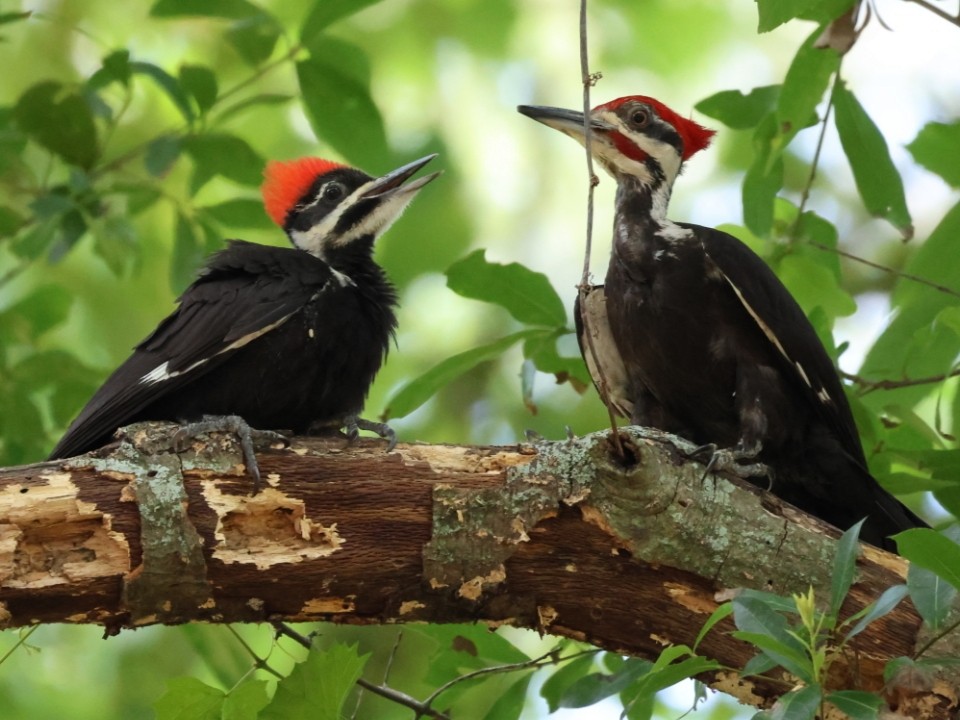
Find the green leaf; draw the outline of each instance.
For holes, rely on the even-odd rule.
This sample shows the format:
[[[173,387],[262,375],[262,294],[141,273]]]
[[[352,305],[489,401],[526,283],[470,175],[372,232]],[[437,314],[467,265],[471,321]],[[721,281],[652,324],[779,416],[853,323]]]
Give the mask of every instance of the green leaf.
[[[173,252],[170,269],[170,285],[174,293],[179,294],[193,281],[204,256],[203,249],[190,220],[180,212],[177,217]]]
[[[243,18],[262,12],[260,8],[247,0],[159,0],[150,8],[150,15],[154,17],[166,18],[177,17],[211,17],[231,19]]]
[[[160,135],[148,144],[144,157],[144,165],[146,170],[155,177],[161,177],[168,172],[181,153],[181,143],[179,137],[172,135]]]
[[[95,226],[95,251],[115,275],[120,275],[138,251],[137,234],[133,226],[128,219],[120,215],[111,215],[103,222]]]
[[[223,133],[208,133],[184,138],[182,142],[183,150],[190,155],[194,162],[194,174],[190,184],[194,194],[213,177],[219,175],[242,185],[259,186],[263,178],[262,173],[265,162],[246,141],[236,136]]]
[[[89,170],[95,163],[98,156],[98,141],[93,116],[89,106],[81,95],[53,80],[32,85],[19,99],[13,110],[13,116],[21,131],[41,145],[67,162]]]
[[[24,11],[22,12],[12,12],[0,13],[0,25],[3,25],[15,22],[29,18],[33,13],[33,11]]]
[[[786,74],[777,105],[777,118],[778,132],[783,137],[781,149],[798,132],[816,121],[816,108],[823,98],[830,80],[839,69],[840,55],[832,49],[813,47],[821,32],[818,27],[807,39],[798,51]]]
[[[635,658],[629,658],[620,669],[613,674],[591,673],[570,684],[559,699],[559,708],[576,708],[587,707],[613,695],[620,693],[639,678],[647,674],[654,665],[648,661]]]
[[[293,95],[273,93],[262,93],[244,99],[218,113],[216,121],[219,123],[225,123],[226,121],[247,110],[263,106],[265,107],[287,103],[295,97]]]
[[[477,347],[450,357],[436,365],[425,373],[404,385],[388,399],[382,415],[383,419],[402,417],[412,412],[432,397],[443,387],[481,363],[497,358],[517,342],[541,331],[535,330],[524,330],[504,337],[489,344]]]
[[[780,85],[773,85],[754,88],[746,95],[736,90],[721,91],[701,101],[695,106],[696,110],[723,123],[732,129],[747,129],[757,126],[765,115],[775,110],[780,91]]]
[[[840,279],[826,266],[820,263],[827,256],[818,250],[818,256],[801,252],[792,253],[782,259],[777,269],[777,273],[782,282],[786,285],[799,304],[809,312],[818,307],[830,318],[849,316],[856,311],[856,302],[840,283]]]
[[[761,652],[750,659],[744,666],[741,671],[741,675],[745,677],[762,674],[778,666],[776,662],[764,653]]]
[[[836,546],[836,554],[834,560],[831,586],[830,613],[834,618],[838,617],[840,609],[853,582],[856,571],[856,561],[860,553],[859,536],[865,518],[843,533]]]
[[[538,371],[555,375],[557,383],[570,382],[577,393],[583,393],[590,385],[591,381],[585,364],[581,356],[561,356],[558,351],[558,342],[560,338],[572,333],[564,327],[552,330],[548,330],[537,336],[532,337],[525,341],[523,347],[524,357],[532,362]]]
[[[893,611],[896,607],[908,594],[908,589],[906,585],[896,585],[886,589],[877,600],[862,611],[862,616],[853,628],[846,635],[847,640],[851,639],[867,628],[869,624]]]
[[[595,656],[591,655],[586,655],[574,659],[550,675],[544,682],[540,690],[540,694],[547,702],[550,714],[556,712],[561,706],[561,700],[573,684],[582,678],[588,675],[594,666]]]
[[[775,720],[812,720],[817,717],[822,698],[822,692],[820,686],[812,684],[800,689],[792,691],[780,697],[770,712],[770,716]]]
[[[491,263],[485,260],[485,251],[481,248],[449,267],[446,274],[448,287],[461,296],[501,305],[518,321],[529,324],[548,326],[564,326],[567,320],[563,302],[544,274],[533,271],[518,263],[503,264]]]
[[[391,157],[381,115],[371,96],[367,85],[357,79],[358,68],[350,63],[351,55],[345,55],[341,58],[313,57],[297,64],[297,73],[307,117],[317,137],[328,143],[339,153],[358,165],[375,170]]]
[[[942,629],[958,592],[957,588],[946,582],[931,571],[911,563],[908,568],[907,583],[911,598],[917,610],[929,627],[932,633],[937,633]]]
[[[758,12],[758,33],[765,33],[789,21],[806,15],[812,7],[823,1],[821,0],[757,0]]]
[[[0,237],[8,237],[14,235],[22,227],[26,224],[27,219],[11,208],[4,206],[0,206]]]
[[[836,125],[844,152],[850,164],[859,193],[868,212],[875,216],[885,218],[899,230],[906,239],[913,236],[912,222],[906,203],[902,180],[890,156],[886,140],[859,102],[841,80],[834,86],[833,97]]]
[[[533,673],[528,672],[511,685],[507,691],[503,691],[484,716],[484,720],[517,720],[524,710],[528,687]]]
[[[179,677],[167,680],[167,691],[153,704],[156,720],[220,720],[222,707],[224,702],[224,693],[192,677]]]
[[[218,85],[216,75],[209,68],[197,65],[182,65],[179,72],[179,81],[182,88],[194,98],[201,115],[205,114],[214,104],[218,95]]]
[[[733,605],[728,602],[719,606],[711,615],[704,624],[698,634],[692,649],[696,650],[700,643],[715,625],[733,613]]]
[[[960,121],[949,124],[934,122],[930,122],[922,128],[919,134],[907,147],[918,164],[939,175],[954,188],[960,187],[960,163],[955,162],[960,153]]]
[[[221,224],[233,228],[247,228],[270,229],[277,227],[266,214],[262,202],[251,199],[240,198],[229,200],[215,205],[199,207],[196,212],[205,213]]]
[[[759,632],[738,631],[732,633],[733,638],[752,644],[765,655],[791,673],[800,678],[805,682],[812,682],[813,678],[811,660],[804,652],[773,636]]]
[[[260,710],[266,706],[270,701],[266,682],[262,680],[249,680],[229,691],[223,702],[221,720],[257,720]]]
[[[918,528],[905,531],[891,537],[897,542],[898,553],[910,562],[931,571],[954,587],[960,589],[960,545],[933,530],[922,528]]]
[[[880,710],[884,705],[882,698],[877,694],[863,691],[847,690],[830,692],[826,697],[827,702],[832,704],[845,715],[854,720],[876,720]]]
[[[276,691],[269,705],[260,712],[258,720],[289,720],[293,718],[314,718],[318,720],[337,720],[341,718],[345,701],[359,678],[370,655],[359,655],[356,645],[348,646],[339,642],[322,651],[313,648],[304,662],[298,664],[289,675],[278,683]]]
[[[784,166],[780,151],[774,148],[774,142],[777,136],[775,116],[771,113],[764,117],[755,130],[753,138],[755,157],[744,178],[742,186],[743,215],[745,224],[750,231],[759,237],[767,237],[773,225],[774,213],[774,202],[779,191],[783,185]]]
[[[151,63],[138,61],[130,63],[130,68],[133,73],[151,78],[167,95],[173,102],[188,123],[193,123],[195,116],[189,97],[176,79],[161,68]]]
[[[59,325],[67,318],[73,299],[68,290],[56,285],[42,285],[20,300],[0,312],[0,336],[5,343],[22,342],[32,344],[43,334]]]
[[[96,90],[116,82],[128,87],[132,76],[129,49],[120,49],[112,52],[103,59],[101,68],[96,71],[87,82],[87,86],[91,89]]]
[[[307,16],[302,27],[300,37],[301,44],[308,46],[330,25],[341,19],[357,12],[380,1],[381,0],[317,0]]]
[[[228,42],[249,65],[256,66],[268,59],[273,53],[276,44],[282,33],[281,27],[273,16],[262,12],[256,15],[239,20],[233,23],[225,35]]]

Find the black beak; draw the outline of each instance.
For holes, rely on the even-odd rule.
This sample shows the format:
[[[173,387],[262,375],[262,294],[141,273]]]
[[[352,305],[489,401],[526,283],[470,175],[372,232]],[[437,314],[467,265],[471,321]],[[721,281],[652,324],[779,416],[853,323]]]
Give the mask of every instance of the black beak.
[[[520,105],[516,109],[522,114],[555,129],[578,138],[583,138],[585,134],[583,112],[553,107]],[[610,131],[614,127],[605,121],[590,118],[591,129],[596,132]]]
[[[400,193],[415,192],[440,175],[440,171],[429,174],[404,187],[403,183],[420,169],[437,156],[436,152],[414,161],[394,170],[371,183],[359,199],[382,198],[391,195]]]

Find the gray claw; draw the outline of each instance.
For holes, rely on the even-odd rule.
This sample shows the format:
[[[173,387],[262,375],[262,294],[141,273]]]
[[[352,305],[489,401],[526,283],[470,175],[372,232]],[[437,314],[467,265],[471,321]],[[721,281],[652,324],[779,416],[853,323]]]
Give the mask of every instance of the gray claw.
[[[344,423],[347,431],[347,437],[352,442],[358,437],[360,429],[376,433],[381,438],[387,440],[387,452],[391,452],[395,447],[397,443],[397,437],[395,432],[388,424],[369,420],[354,415],[347,418]]]

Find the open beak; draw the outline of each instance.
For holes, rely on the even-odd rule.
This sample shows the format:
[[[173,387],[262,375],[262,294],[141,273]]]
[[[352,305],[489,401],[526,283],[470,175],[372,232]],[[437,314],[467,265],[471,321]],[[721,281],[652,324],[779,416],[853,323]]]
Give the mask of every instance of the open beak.
[[[407,185],[402,184],[429,162],[438,156],[434,153],[414,161],[392,171],[370,183],[359,199],[385,198],[399,194],[414,193],[440,175],[441,171],[435,172],[425,176]]]
[[[516,108],[520,113],[550,127],[558,130],[582,142],[585,135],[583,112],[553,107],[520,105]],[[600,133],[614,129],[612,125],[602,120],[591,118],[590,122],[592,131]]]

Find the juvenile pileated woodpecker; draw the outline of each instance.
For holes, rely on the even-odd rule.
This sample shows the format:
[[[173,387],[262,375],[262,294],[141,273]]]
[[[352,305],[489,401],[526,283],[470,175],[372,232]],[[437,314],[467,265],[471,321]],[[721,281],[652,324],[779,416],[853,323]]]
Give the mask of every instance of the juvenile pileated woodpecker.
[[[369,388],[385,357],[396,326],[394,288],[372,257],[374,241],[392,225],[416,194],[440,173],[431,174],[405,185],[405,181],[436,156],[432,154],[376,179],[351,167],[316,158],[267,165],[262,192],[268,214],[286,232],[293,248],[272,247],[236,240],[210,258],[197,279],[179,298],[179,307],[150,334],[92,397],[51,453],[50,459],[74,456],[105,444],[118,427],[141,420],[201,421],[199,430],[219,428],[236,431],[243,442],[248,469],[259,479],[251,444],[251,428],[302,431],[318,426],[346,427],[352,436],[360,429],[372,430],[394,442],[390,427],[358,418]]]
[[[580,347],[597,386],[606,388],[605,402],[635,424],[657,427],[699,443],[727,449],[725,458],[733,463],[759,459],[769,468],[772,492],[790,503],[843,529],[866,517],[861,539],[894,550],[888,535],[925,523],[883,489],[870,474],[851,411],[833,364],[801,308],[767,265],[743,243],[727,233],[666,218],[671,191],[684,161],[708,145],[714,132],[679,115],[651,97],[629,96],[595,107],[590,114],[592,156],[617,182],[613,248],[604,286],[588,295],[587,307],[576,309]],[[582,112],[546,107],[519,106],[519,112],[585,143],[584,117]],[[586,316],[598,362],[586,348],[582,312]]]

